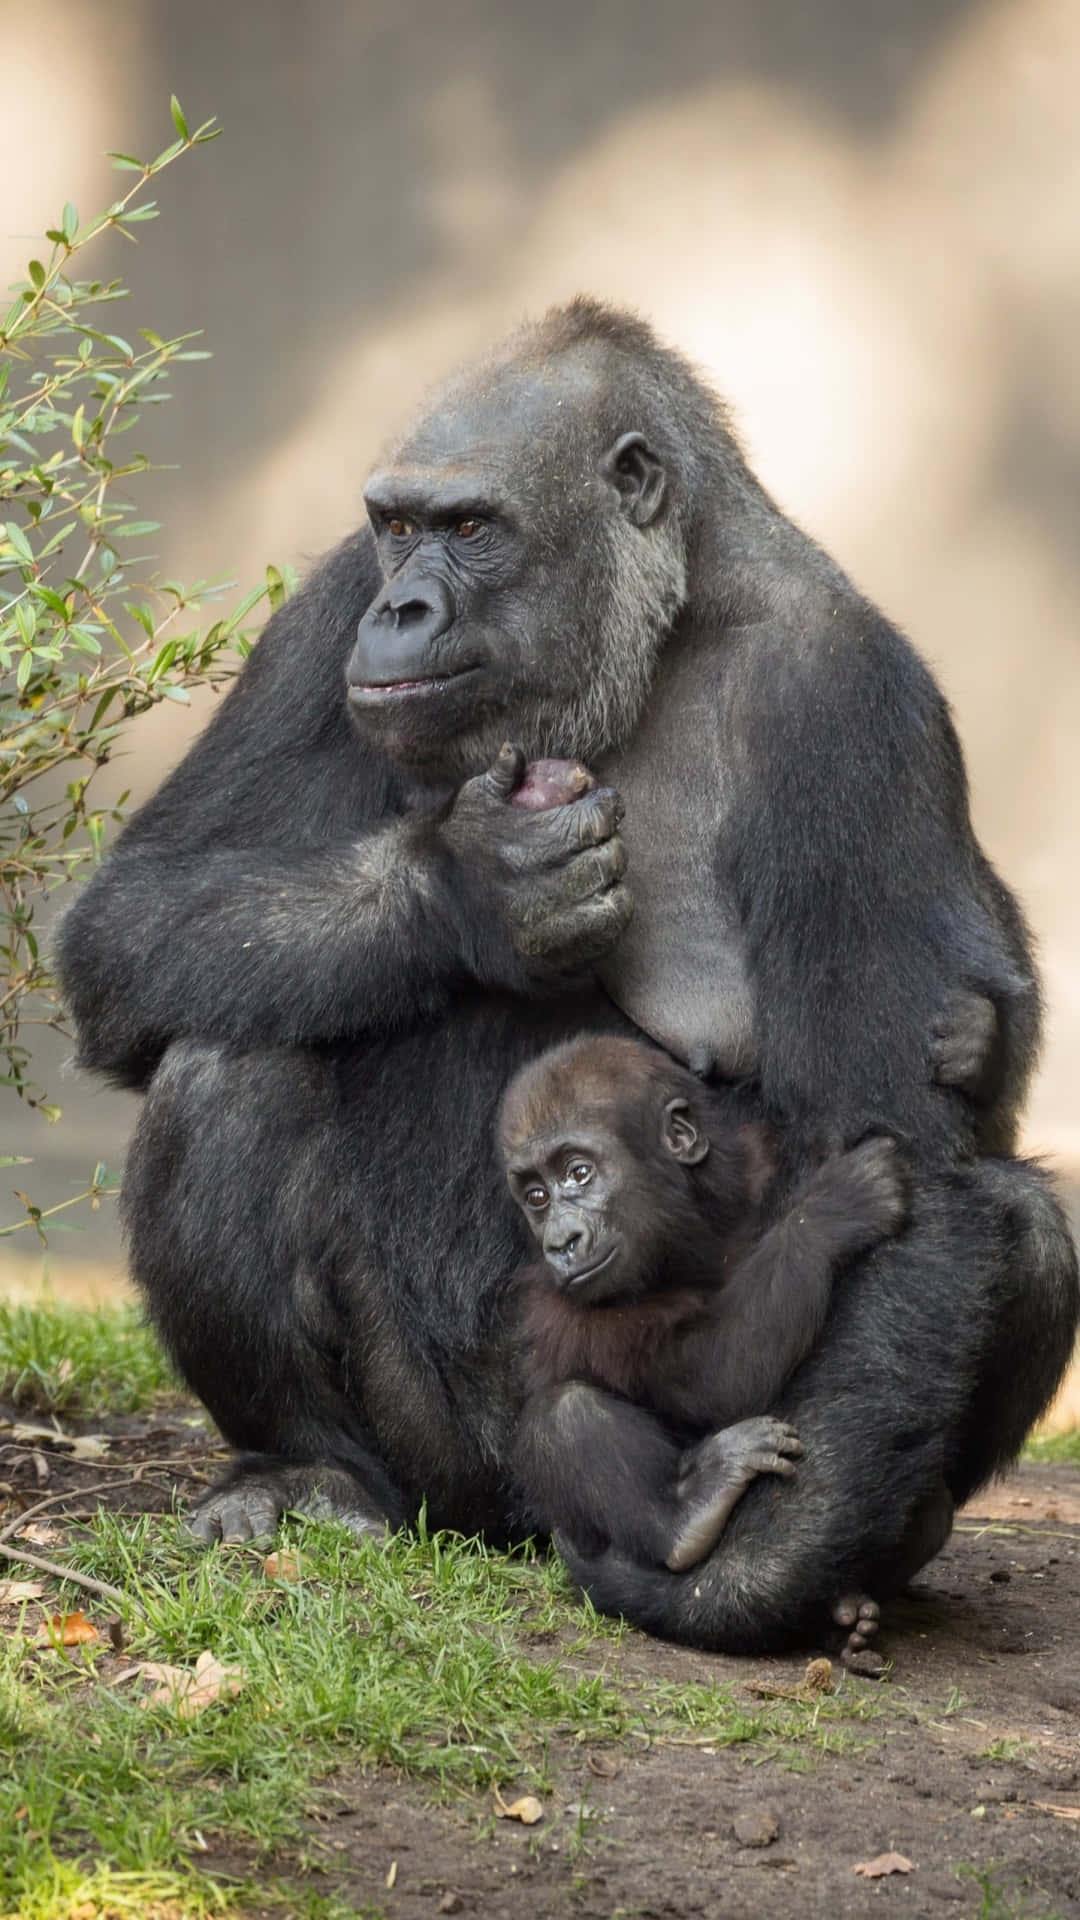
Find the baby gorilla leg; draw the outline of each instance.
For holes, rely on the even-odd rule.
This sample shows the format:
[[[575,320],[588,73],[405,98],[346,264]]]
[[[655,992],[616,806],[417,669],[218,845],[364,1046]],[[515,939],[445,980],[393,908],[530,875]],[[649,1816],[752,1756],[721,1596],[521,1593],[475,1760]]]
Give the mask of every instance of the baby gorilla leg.
[[[682,1572],[705,1558],[720,1537],[736,1503],[754,1479],[763,1472],[790,1478],[804,1450],[793,1427],[770,1416],[753,1417],[713,1434],[683,1455],[676,1490],[678,1507],[674,1515],[670,1547],[664,1560],[673,1572]]]

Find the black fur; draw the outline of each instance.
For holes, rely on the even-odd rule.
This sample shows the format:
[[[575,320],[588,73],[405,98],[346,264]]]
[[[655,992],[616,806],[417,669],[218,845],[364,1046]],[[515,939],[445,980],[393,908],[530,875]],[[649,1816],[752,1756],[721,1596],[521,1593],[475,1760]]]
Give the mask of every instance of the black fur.
[[[482,695],[446,741],[349,725],[343,679],[365,611],[406,565],[365,529],[346,541],[272,622],[212,725],[126,832],[63,926],[59,963],[86,1065],[148,1093],[125,1179],[134,1272],[169,1348],[234,1445],[286,1460],[280,1503],[297,1500],[297,1470],[348,1469],[364,1503],[398,1520],[427,1495],[432,1522],[506,1535],[513,1523],[502,1471],[516,1414],[499,1307],[525,1246],[492,1149],[494,1112],[508,1075],[547,1045],[585,1029],[627,1031],[630,1023],[580,969],[627,926],[613,813],[596,832],[607,861],[555,844],[579,816],[528,816],[544,878],[522,877],[505,807],[473,781],[506,736],[529,752],[586,756],[623,795],[636,920],[601,963],[607,989],[650,1031],[678,995],[648,993],[667,965],[723,986],[709,1012],[709,1058],[750,1060],[772,1125],[808,1156],[874,1128],[902,1136],[926,1173],[911,1232],[855,1268],[821,1343],[782,1400],[809,1447],[796,1511],[781,1487],[752,1487],[708,1564],[684,1578],[608,1563],[578,1569],[602,1604],[706,1645],[761,1647],[811,1624],[845,1583],[873,1591],[911,1557],[914,1522],[947,1491],[958,1499],[1013,1456],[1067,1363],[1076,1320],[1076,1267],[1065,1224],[1040,1175],[1006,1159],[962,1167],[973,1146],[1007,1156],[1038,1038],[1038,992],[1020,913],[973,842],[960,754],[942,695],[907,643],[763,494],[709,392],[640,324],[581,301],[530,330],[473,378],[453,383],[401,451],[407,465],[448,458],[511,507],[512,537],[488,572],[425,535],[440,593],[460,595],[448,639],[482,633],[491,655]],[[950,994],[989,996],[997,1011],[995,1096],[981,1105],[933,1081],[928,1038]],[[640,461],[611,465],[609,446],[630,431],[647,443]],[[537,958],[536,925],[555,943]]]

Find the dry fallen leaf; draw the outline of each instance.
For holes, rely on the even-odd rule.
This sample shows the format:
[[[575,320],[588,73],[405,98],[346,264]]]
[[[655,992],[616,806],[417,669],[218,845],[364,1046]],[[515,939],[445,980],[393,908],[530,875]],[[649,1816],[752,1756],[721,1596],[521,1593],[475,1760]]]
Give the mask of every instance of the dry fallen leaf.
[[[499,1818],[511,1819],[530,1826],[539,1822],[543,1816],[543,1808],[541,1802],[535,1796],[525,1795],[508,1804],[503,1801],[500,1795],[496,1792],[496,1813]]]
[[[15,1536],[18,1540],[34,1546],[49,1546],[57,1543],[61,1537],[58,1527],[46,1522],[31,1522],[19,1530]]]
[[[831,1660],[825,1657],[813,1659],[808,1663],[804,1676],[803,1685],[807,1691],[829,1693],[833,1690],[833,1670]]]
[[[294,1582],[299,1579],[299,1560],[295,1552],[288,1550],[275,1550],[264,1559],[263,1570],[266,1578]]]
[[[99,1631],[80,1609],[67,1614],[54,1614],[41,1623],[33,1639],[33,1644],[57,1647],[67,1647],[95,1641],[99,1638]]]
[[[15,1605],[39,1599],[44,1591],[44,1584],[36,1581],[4,1580],[0,1582],[0,1604]]]
[[[1031,1805],[1039,1810],[1047,1812],[1055,1817],[1069,1821],[1080,1821],[1080,1806],[1067,1806],[1060,1804],[1032,1801]]]
[[[385,1885],[388,1890],[393,1890],[396,1884],[398,1872],[398,1864],[395,1859],[391,1863],[385,1879]]]
[[[893,1851],[883,1853],[871,1860],[854,1865],[852,1870],[855,1875],[873,1879],[895,1874],[906,1874],[914,1871],[914,1864],[900,1853]]]
[[[224,1667],[210,1651],[206,1650],[198,1656],[194,1670],[161,1663],[143,1662],[138,1672],[157,1685],[139,1703],[146,1708],[161,1705],[172,1707],[180,1718],[193,1718],[222,1696],[228,1697],[237,1694],[244,1684],[244,1675],[237,1669]]]
[[[94,1459],[103,1456],[112,1446],[111,1436],[103,1433],[92,1433],[77,1435],[67,1433],[58,1428],[34,1423],[16,1423],[11,1430],[11,1439],[21,1444],[47,1444],[79,1459]]]

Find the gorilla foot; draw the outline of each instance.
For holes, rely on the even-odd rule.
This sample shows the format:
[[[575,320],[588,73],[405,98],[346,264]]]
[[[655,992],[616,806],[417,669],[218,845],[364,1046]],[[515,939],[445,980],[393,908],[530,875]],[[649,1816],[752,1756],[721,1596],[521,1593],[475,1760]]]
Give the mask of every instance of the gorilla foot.
[[[715,1546],[738,1500],[759,1473],[790,1477],[804,1450],[793,1427],[770,1416],[752,1417],[713,1434],[683,1455],[677,1487],[678,1514],[666,1564],[672,1572],[682,1572],[698,1563]]]
[[[271,1538],[286,1510],[316,1518],[335,1518],[358,1536],[388,1536],[391,1527],[385,1514],[350,1474],[329,1466],[265,1465],[232,1469],[224,1481],[202,1498],[187,1517],[187,1530],[201,1546],[218,1541],[233,1544]]]
[[[833,1605],[832,1618],[835,1626],[848,1631],[838,1654],[842,1664],[851,1670],[869,1677],[880,1677],[885,1668],[885,1662],[878,1650],[870,1646],[880,1627],[880,1609],[878,1604],[866,1595],[855,1593],[844,1596]]]

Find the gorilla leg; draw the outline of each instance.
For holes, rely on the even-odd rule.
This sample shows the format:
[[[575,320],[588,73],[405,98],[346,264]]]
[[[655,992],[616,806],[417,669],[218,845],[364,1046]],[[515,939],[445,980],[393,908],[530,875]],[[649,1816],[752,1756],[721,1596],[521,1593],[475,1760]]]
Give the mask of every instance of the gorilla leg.
[[[344,1201],[333,1180],[337,1156],[332,1077],[316,1056],[285,1051],[232,1058],[216,1047],[179,1041],[167,1053],[149,1092],[126,1172],[123,1205],[135,1273],[156,1328],[176,1365],[234,1446],[259,1450],[235,1462],[222,1482],[196,1508],[191,1527],[199,1539],[242,1539],[270,1532],[285,1508],[338,1512],[356,1531],[381,1531],[406,1519],[409,1502],[393,1481],[362,1418],[341,1389],[347,1328],[334,1308],[332,1224]]]
[[[958,1505],[1017,1457],[1029,1431],[1053,1397],[1072,1355],[1080,1310],[1077,1255],[1066,1219],[1045,1171],[1031,1161],[986,1159],[977,1163],[977,1194],[1001,1246],[1001,1256],[992,1268],[986,1344],[976,1386],[947,1471],[950,1492]]]
[[[728,1652],[761,1652],[821,1634],[842,1596],[867,1593],[883,1599],[907,1582],[947,1539],[953,1503],[1012,1458],[1052,1393],[1069,1358],[1078,1312],[1076,1260],[1063,1217],[1039,1171],[1021,1162],[983,1162],[915,1195],[911,1227],[900,1240],[883,1246],[837,1282],[832,1313],[820,1347],[790,1383],[775,1412],[796,1425],[806,1453],[790,1483],[759,1479],[745,1493],[709,1560],[685,1575],[639,1565],[614,1549],[592,1555],[564,1537],[560,1543],[572,1574],[596,1606],[665,1637]]]
[[[515,1453],[515,1471],[529,1504],[535,1506],[545,1530],[566,1529],[573,1541],[595,1552],[612,1543],[631,1557],[681,1570],[696,1564],[718,1540],[738,1500],[758,1474],[792,1475],[801,1447],[793,1429],[767,1416],[750,1418],[711,1435],[687,1452],[645,1409],[576,1379],[534,1396],[524,1410]]]

